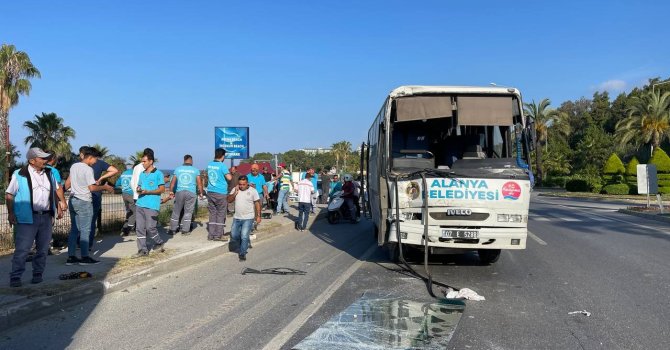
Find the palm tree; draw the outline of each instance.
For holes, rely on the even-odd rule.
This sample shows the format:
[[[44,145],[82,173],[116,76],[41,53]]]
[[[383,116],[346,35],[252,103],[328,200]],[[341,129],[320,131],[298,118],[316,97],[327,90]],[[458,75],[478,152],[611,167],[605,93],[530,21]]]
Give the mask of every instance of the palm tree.
[[[137,151],[133,154],[129,156],[128,160],[134,163],[134,165],[135,165],[139,164],[143,156],[143,150],[139,150],[141,151]],[[154,163],[156,163],[158,162],[158,158],[154,158]]]
[[[628,110],[628,116],[624,119],[618,122],[616,126],[616,132],[621,144],[626,144],[631,140],[635,142],[638,147],[642,144],[651,143],[651,153],[655,148],[659,147],[661,142],[666,139],[670,139],[670,92],[661,93],[660,91],[656,91],[647,93],[641,96],[637,96],[632,98],[631,106]]]
[[[72,155],[72,151],[70,143],[70,139],[75,138],[76,132],[70,127],[64,125],[63,120],[54,113],[43,113],[40,115],[35,115],[35,121],[25,121],[23,125],[28,130],[30,134],[25,138],[24,143],[30,147],[37,147],[54,152],[59,156],[63,156],[68,162]]]
[[[351,143],[347,141],[341,141],[331,145],[331,149],[334,154],[336,158],[336,165],[338,172],[346,168],[346,160],[351,150]],[[340,169],[339,164],[340,159],[344,159],[344,164],[343,169]]]
[[[10,149],[9,140],[9,110],[14,106],[18,104],[20,95],[29,95],[31,88],[30,78],[40,77],[40,72],[33,65],[28,55],[22,51],[17,51],[14,45],[3,44],[0,48],[0,145],[3,145],[5,150]],[[8,172],[6,177],[9,178]]]
[[[96,143],[92,145],[89,145],[89,147],[92,147],[98,150],[101,154],[101,158],[105,159],[109,155],[109,150],[108,148],[97,143]]]
[[[547,143],[548,128],[554,124],[562,129],[567,133],[570,130],[564,128],[569,127],[565,121],[568,115],[548,108],[551,103],[550,99],[544,98],[538,105],[533,99],[532,103],[524,103],[524,111],[525,115],[533,119],[535,127],[535,136],[534,140],[536,156],[536,168],[538,183],[538,185],[541,185],[544,175],[542,169],[542,148],[540,147]]]

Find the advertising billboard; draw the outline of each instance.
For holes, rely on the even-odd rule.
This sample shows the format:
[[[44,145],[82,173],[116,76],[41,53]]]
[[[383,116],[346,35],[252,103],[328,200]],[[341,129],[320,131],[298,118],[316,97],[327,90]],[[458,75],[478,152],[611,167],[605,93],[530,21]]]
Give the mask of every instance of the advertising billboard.
[[[226,150],[226,159],[249,159],[249,127],[215,127],[215,148],[222,148]]]

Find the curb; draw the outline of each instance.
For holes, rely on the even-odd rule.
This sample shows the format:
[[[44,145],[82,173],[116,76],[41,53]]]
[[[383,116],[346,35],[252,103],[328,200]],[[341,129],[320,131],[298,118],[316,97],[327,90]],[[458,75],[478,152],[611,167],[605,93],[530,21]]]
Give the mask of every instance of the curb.
[[[538,192],[537,195],[543,197],[559,198],[568,199],[582,199],[598,201],[607,202],[626,202],[634,204],[646,204],[646,199],[619,198],[614,198],[592,197],[573,196],[565,195],[560,195],[553,193],[548,193]],[[666,200],[663,200],[664,205],[670,205],[670,202]],[[562,192],[565,193],[570,193],[568,192]]]
[[[182,253],[164,260],[158,261],[151,266],[107,277],[101,280],[93,280],[89,282],[55,294],[37,297],[28,297],[20,301],[4,305],[0,311],[0,330],[7,330],[37,319],[54,314],[66,308],[76,305],[94,298],[100,298],[106,294],[112,293],[166,274],[172,273],[195,264],[203,262],[229,252],[227,243],[203,248]],[[286,233],[285,228],[292,228],[294,221],[289,221],[267,232],[259,232],[265,234],[258,237],[254,242],[262,241]],[[321,219],[324,215],[318,215],[314,218],[314,222]]]
[[[670,217],[666,217],[655,214],[651,214],[638,212],[626,209],[619,209],[618,212],[643,218],[662,222],[669,223],[670,223]]]

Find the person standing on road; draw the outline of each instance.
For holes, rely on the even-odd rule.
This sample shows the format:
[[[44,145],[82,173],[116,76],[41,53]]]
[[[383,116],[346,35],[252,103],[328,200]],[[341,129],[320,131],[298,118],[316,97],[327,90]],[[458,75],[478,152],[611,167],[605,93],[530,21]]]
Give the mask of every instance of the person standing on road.
[[[283,162],[278,165],[278,171],[279,175],[278,184],[279,189],[277,209],[275,212],[275,216],[279,213],[288,213],[289,209],[288,202],[288,195],[292,188],[292,183],[291,174],[286,170],[286,166]]]
[[[26,155],[29,164],[15,171],[6,190],[6,202],[9,224],[16,227],[15,242],[15,249],[12,259],[12,267],[10,275],[10,287],[20,287],[22,283],[21,278],[25,269],[26,259],[34,243],[37,251],[32,261],[32,271],[33,275],[31,283],[35,284],[43,281],[43,275],[46,265],[46,260],[52,235],[54,215],[61,220],[65,206],[65,198],[58,191],[59,185],[50,169],[44,167],[50,155],[39,148],[31,148]]]
[[[330,177],[327,172],[323,169],[321,179],[322,179],[321,188],[321,203],[323,204],[327,204],[328,202],[328,194],[329,196],[330,186],[331,182]]]
[[[314,168],[310,168],[308,171],[309,174],[311,174],[311,179],[313,186],[313,192],[311,202],[311,213],[315,215],[315,210],[318,197],[318,179],[319,181],[318,173],[317,175]]]
[[[257,191],[249,188],[249,184],[247,176],[240,176],[238,180],[238,187],[233,189],[227,199],[228,202],[235,202],[236,211],[233,217],[233,222],[231,232],[231,241],[236,243],[239,247],[239,254],[238,256],[240,261],[245,261],[250,241],[249,234],[254,223],[260,224],[261,220],[261,209],[260,198]]]
[[[207,169],[208,180],[207,193],[209,217],[208,228],[208,240],[222,241],[225,229],[225,225],[227,210],[228,181],[232,180],[232,177],[227,166],[223,163],[226,151],[222,148],[215,149],[215,159],[208,164]]]
[[[136,215],[135,201],[133,197],[134,192],[131,186],[131,183],[133,171],[133,162],[126,162],[126,169],[116,181],[115,188],[120,188],[126,213],[122,232],[122,236],[128,236],[130,232],[135,227]]]
[[[86,147],[81,154],[82,161],[72,165],[70,169],[70,174],[65,184],[65,189],[71,189],[69,210],[72,224],[68,240],[68,258],[65,265],[72,265],[76,264],[83,265],[96,264],[100,262],[89,256],[90,246],[88,241],[90,236],[90,226],[95,222],[92,220],[93,214],[92,191],[104,191],[113,192],[113,188],[107,184],[103,185],[97,185],[93,173],[92,165],[97,161],[97,152],[95,149]],[[77,242],[79,240],[81,259],[76,257],[76,248]]]
[[[104,184],[107,179],[115,175],[119,172],[117,168],[101,159],[102,155],[99,150],[93,148],[91,149],[95,150],[97,161],[91,166],[96,180],[95,184],[100,186]],[[91,227],[90,231],[89,242],[90,249],[94,248],[93,247],[96,230],[96,223],[99,228],[101,226],[102,206],[102,191],[92,191],[93,214]]]
[[[344,179],[344,183],[341,188],[343,193],[342,194],[342,198],[344,199],[345,203],[348,207],[350,214],[350,220],[353,224],[357,222],[355,213],[356,207],[354,201],[354,196],[355,186],[353,183],[353,179],[351,174],[345,174],[343,178]]]
[[[146,256],[150,253],[147,246],[147,237],[151,238],[154,242],[153,250],[160,252],[164,252],[164,243],[157,229],[157,225],[158,213],[160,209],[161,195],[165,190],[163,173],[154,167],[154,154],[149,154],[142,157],[142,163],[145,171],[140,174],[139,183],[137,190],[139,196],[136,205],[137,242],[138,252],[131,257],[134,258]]]
[[[295,224],[295,228],[301,231],[305,231],[308,220],[312,199],[314,192],[314,188],[312,181],[312,175],[309,171],[305,174],[305,178],[300,181],[297,186],[298,198],[298,209],[299,213],[298,218]]]
[[[179,227],[182,235],[189,235],[191,230],[191,224],[195,206],[197,195],[203,196],[202,185],[199,170],[193,166],[193,161],[192,156],[188,154],[184,156],[184,161],[183,165],[176,168],[170,183],[170,196],[174,196],[174,204],[168,234],[174,235]],[[183,218],[180,223],[182,208],[183,210]]]
[[[237,187],[237,182],[241,174],[237,171],[237,166],[232,165],[230,169],[231,180],[228,181],[228,187],[229,189],[233,189]],[[234,211],[234,202],[229,202],[227,208],[228,213],[233,213]]]

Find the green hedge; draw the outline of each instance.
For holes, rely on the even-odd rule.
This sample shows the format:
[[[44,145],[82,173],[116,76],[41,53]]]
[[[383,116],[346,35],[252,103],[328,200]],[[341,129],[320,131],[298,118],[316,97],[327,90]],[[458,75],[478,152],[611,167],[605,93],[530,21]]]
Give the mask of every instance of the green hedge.
[[[560,176],[549,176],[543,180],[542,185],[544,187],[554,187],[565,188],[566,182],[569,178],[570,177]]]
[[[637,184],[629,184],[629,194],[633,195],[637,195],[638,193],[638,189]]]
[[[661,187],[670,187],[670,180],[662,180],[658,181],[658,186]]]
[[[624,182],[625,180],[623,175],[617,174],[613,174],[615,175],[603,175],[603,180],[605,184],[620,184]]]
[[[617,195],[628,195],[630,190],[628,185],[626,184],[611,184],[603,187],[602,192],[606,194]]]
[[[603,168],[603,174],[611,175],[616,174],[624,174],[626,170],[623,163],[619,157],[613,152],[606,162]]]
[[[587,192],[600,193],[602,188],[602,184],[599,177],[575,177],[565,182],[566,183],[565,187],[567,191],[572,192]]]
[[[670,194],[670,186],[664,187],[659,186],[658,191],[661,194]]]
[[[665,174],[670,173],[670,158],[665,151],[658,147],[653,150],[652,159],[651,157],[650,164],[655,164],[657,168],[657,172],[660,174],[665,173]]]
[[[625,174],[630,177],[636,177],[637,173],[637,165],[640,164],[637,158],[633,157],[626,166],[626,170]]]
[[[670,174],[657,174],[657,178],[659,181],[670,180]]]

